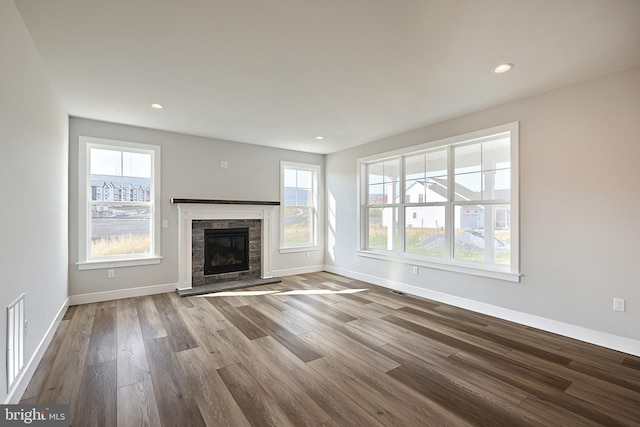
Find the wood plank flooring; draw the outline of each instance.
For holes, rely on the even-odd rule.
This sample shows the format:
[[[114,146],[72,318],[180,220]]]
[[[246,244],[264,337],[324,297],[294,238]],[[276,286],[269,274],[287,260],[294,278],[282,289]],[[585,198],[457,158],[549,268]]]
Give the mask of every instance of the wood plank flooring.
[[[197,296],[181,298],[173,293],[70,307],[22,398],[22,403],[69,404],[73,426],[364,426],[640,426],[640,358],[420,298],[396,294],[387,289],[327,273],[285,277],[281,283],[234,291],[226,296]]]

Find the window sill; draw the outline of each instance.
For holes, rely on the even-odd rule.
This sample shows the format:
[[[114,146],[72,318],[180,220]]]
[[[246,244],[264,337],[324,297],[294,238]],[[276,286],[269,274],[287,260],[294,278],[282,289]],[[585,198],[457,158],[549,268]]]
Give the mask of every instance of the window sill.
[[[472,275],[497,279],[507,281],[519,283],[521,274],[512,272],[505,270],[500,270],[484,268],[461,263],[457,264],[433,261],[420,258],[415,258],[408,256],[401,256],[397,254],[388,254],[380,252],[362,250],[357,251],[358,256],[382,260],[410,265],[455,272]]]
[[[306,246],[286,247],[282,247],[278,249],[281,254],[292,253],[306,252],[313,251],[319,251],[320,249],[321,248],[317,245],[310,245]]]
[[[163,258],[159,256],[152,256],[154,257],[130,259],[108,260],[100,261],[80,262],[76,264],[78,266],[78,270],[90,270],[110,268],[114,268],[136,266],[159,264]]]

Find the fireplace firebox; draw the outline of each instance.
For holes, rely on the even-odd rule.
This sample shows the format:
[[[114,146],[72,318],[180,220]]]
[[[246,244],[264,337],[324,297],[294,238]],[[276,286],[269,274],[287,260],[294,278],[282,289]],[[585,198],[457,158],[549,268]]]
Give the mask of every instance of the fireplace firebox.
[[[249,270],[249,228],[228,228],[224,229],[204,229],[204,275],[211,275],[224,273],[245,271]]]

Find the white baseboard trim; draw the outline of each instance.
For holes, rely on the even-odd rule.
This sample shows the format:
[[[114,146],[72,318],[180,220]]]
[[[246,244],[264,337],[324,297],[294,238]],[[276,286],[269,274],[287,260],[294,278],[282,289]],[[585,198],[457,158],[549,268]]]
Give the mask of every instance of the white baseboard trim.
[[[156,285],[118,290],[107,291],[91,293],[72,295],[69,298],[69,305],[75,305],[93,303],[120,299],[151,295],[175,291],[178,287],[178,283],[172,283],[170,284]]]
[[[279,277],[295,275],[320,272],[325,271],[325,265],[316,265],[314,266],[310,266],[294,268],[289,269],[273,270],[272,272],[274,277]]]
[[[325,270],[329,272],[396,290],[484,314],[557,334],[589,343],[619,351],[640,357],[640,341],[635,340],[546,318],[496,306],[414,286],[333,266],[326,265]]]
[[[35,372],[59,325],[69,305],[69,298],[67,297],[63,303],[30,359],[28,360],[22,373],[17,380],[16,384],[7,396],[4,404],[18,404]]]

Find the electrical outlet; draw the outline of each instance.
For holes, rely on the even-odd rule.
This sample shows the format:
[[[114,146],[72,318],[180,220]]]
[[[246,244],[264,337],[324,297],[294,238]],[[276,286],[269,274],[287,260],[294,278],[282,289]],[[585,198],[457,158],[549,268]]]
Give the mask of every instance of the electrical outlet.
[[[168,228],[168,220],[162,220],[162,228]]]
[[[306,252],[306,258],[310,258],[310,252]]]
[[[228,161],[221,161],[220,163],[220,167],[223,168],[228,168],[229,164],[228,165]]]
[[[613,310],[615,311],[619,311],[624,312],[625,310],[625,300],[620,298],[613,298]]]
[[[419,267],[417,266],[413,266],[413,274],[418,274],[419,272]]]
[[[115,276],[115,270],[113,269],[108,269],[107,272],[107,277],[110,278],[114,278]]]

